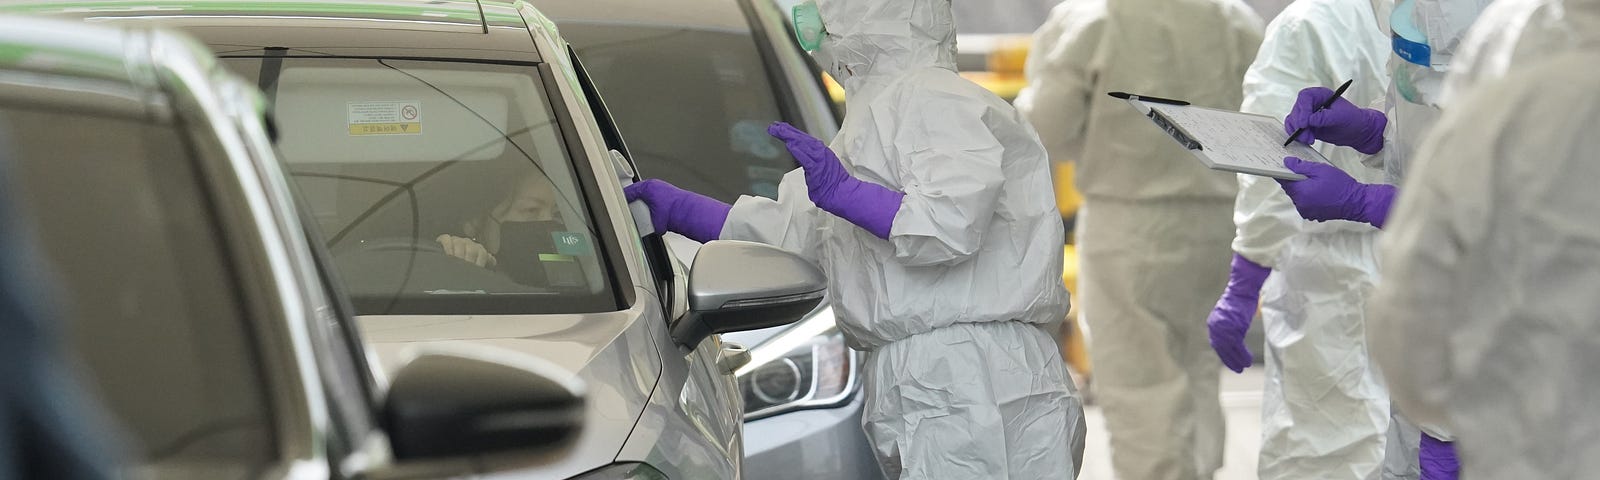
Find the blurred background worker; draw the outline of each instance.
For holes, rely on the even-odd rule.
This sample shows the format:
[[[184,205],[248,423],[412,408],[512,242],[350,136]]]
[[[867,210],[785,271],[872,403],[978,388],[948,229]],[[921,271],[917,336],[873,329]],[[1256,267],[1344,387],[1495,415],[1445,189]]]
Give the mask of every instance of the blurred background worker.
[[[1259,479],[1344,478],[1349,479],[1416,478],[1419,431],[1402,421],[1391,422],[1389,398],[1379,373],[1366,354],[1365,304],[1378,279],[1375,245],[1378,228],[1349,220],[1315,224],[1301,218],[1279,184],[1266,177],[1241,174],[1234,218],[1237,228],[1229,284],[1207,321],[1213,346],[1226,367],[1240,373],[1253,362],[1244,338],[1259,305],[1267,336],[1266,369]],[[1269,24],[1263,45],[1245,77],[1242,111],[1282,118],[1289,114],[1301,89],[1315,85],[1334,85],[1353,80],[1343,97],[1357,104],[1374,105],[1383,101],[1388,83],[1389,36],[1380,28],[1369,0],[1298,0]],[[1363,165],[1364,157],[1382,147],[1379,140],[1364,151],[1324,144],[1318,150],[1338,167],[1364,182],[1383,182],[1384,170]]]
[[[1284,123],[1287,132],[1305,129],[1295,140],[1309,144],[1317,140],[1374,154],[1366,159],[1370,165],[1380,165],[1386,172],[1387,184],[1363,183],[1337,167],[1287,157],[1286,166],[1307,176],[1305,181],[1278,181],[1303,218],[1320,221],[1345,220],[1364,222],[1382,229],[1386,224],[1397,185],[1404,177],[1422,139],[1435,127],[1447,101],[1442,97],[1444,81],[1468,29],[1479,16],[1490,0],[1402,0],[1395,4],[1380,0],[1374,3],[1380,28],[1391,32],[1390,82],[1384,112],[1360,107],[1344,98],[1334,100],[1327,109],[1317,109],[1335,95],[1333,91],[1322,87],[1304,89]],[[1418,448],[1422,479],[1428,480],[1455,479],[1459,467],[1450,432],[1442,422],[1418,422],[1423,434]],[[1405,389],[1404,382],[1389,378],[1388,385]]]
[[[0,479],[58,479],[91,480],[119,478],[104,427],[103,415],[78,386],[59,345],[59,323],[50,318],[42,302],[50,296],[43,291],[41,279],[45,277],[22,221],[14,217],[7,192],[0,192],[0,333],[0,409]],[[5,180],[5,171],[12,160],[6,151],[4,137],[0,134],[0,185],[15,185]]]
[[[1600,137],[1591,133],[1600,116],[1600,0],[1502,0],[1487,9],[1464,42],[1440,97],[1451,106],[1418,152],[1381,249],[1386,278],[1373,302],[1373,348],[1399,404],[1425,422],[1450,424],[1460,442],[1463,479],[1590,478],[1600,467],[1600,423],[1594,415],[1594,398],[1600,398],[1600,378],[1592,366],[1600,361],[1600,301],[1592,292],[1600,280],[1600,218],[1593,213],[1600,197],[1592,182],[1600,176]]]
[[[1103,406],[1117,476],[1126,480],[1210,478],[1221,465],[1224,433],[1217,360],[1207,345],[1202,319],[1222,290],[1226,280],[1231,204],[1238,189],[1231,175],[1208,170],[1124,102],[1105,95],[1115,90],[1182,100],[1209,107],[1236,109],[1241,99],[1240,82],[1261,41],[1261,20],[1239,0],[1064,0],[1036,35],[1026,70],[1029,84],[1015,102],[1039,133],[1053,162],[1076,162],[1076,184],[1084,199],[1077,226],[1080,261],[1079,315],[1089,326],[1097,398]]]
[[[821,0],[796,9],[794,25],[800,41],[847,91],[847,113],[833,147],[783,122],[769,128],[803,167],[784,175],[777,199],[743,196],[733,206],[653,180],[627,186],[628,197],[648,203],[656,229],[675,231],[696,240],[735,239],[772,244],[814,260],[825,268],[839,325],[852,347],[866,351],[863,425],[887,478],[940,479],[1026,479],[1075,477],[1084,444],[1082,410],[1049,329],[1067,314],[1068,299],[1061,280],[1063,234],[1051,188],[1047,157],[1037,135],[1009,104],[955,73],[955,33],[950,1]]]

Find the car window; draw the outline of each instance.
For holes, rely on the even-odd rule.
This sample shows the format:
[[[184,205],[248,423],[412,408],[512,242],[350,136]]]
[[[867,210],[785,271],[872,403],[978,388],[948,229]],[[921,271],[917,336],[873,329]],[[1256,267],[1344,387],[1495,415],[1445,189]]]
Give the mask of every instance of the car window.
[[[768,124],[781,120],[800,124],[799,119],[786,118],[755,40],[749,31],[706,30],[641,24],[605,24],[575,21],[562,23],[561,32],[578,52],[620,128],[642,176],[665,180],[678,186],[731,203],[741,195],[757,195],[775,198],[781,177],[798,165],[781,144],[766,133]]]
[[[35,225],[58,293],[61,317],[67,320],[72,350],[104,404],[116,418],[140,466],[172,478],[240,478],[276,457],[271,413],[251,334],[217,230],[185,143],[174,128],[136,120],[0,108],[0,124],[14,140],[21,200]]]
[[[358,314],[580,313],[619,309],[595,234],[596,222],[580,188],[577,172],[538,68],[534,66],[410,60],[277,57],[225,59],[230,68],[250,78],[263,78],[280,132],[279,153],[320,232]]]

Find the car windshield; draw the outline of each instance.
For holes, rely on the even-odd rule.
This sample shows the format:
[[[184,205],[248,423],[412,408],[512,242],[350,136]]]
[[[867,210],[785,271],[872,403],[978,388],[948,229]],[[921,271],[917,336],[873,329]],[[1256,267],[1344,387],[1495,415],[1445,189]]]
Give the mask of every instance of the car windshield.
[[[166,478],[241,478],[275,458],[273,420],[265,400],[268,396],[236,279],[231,275],[222,238],[191,156],[194,149],[169,125],[152,124],[144,118],[118,118],[0,107],[0,122],[15,155],[17,196],[37,225],[37,240],[51,275],[74,356],[85,369],[91,387],[118,422],[136,467],[177,472],[193,467],[210,474]]]
[[[225,58],[230,68],[265,85],[281,134],[278,149],[331,252],[346,291],[361,315],[404,314],[575,313],[617,310],[618,305],[596,241],[595,225],[540,70],[532,65],[498,65],[462,62],[312,57]]]
[[[562,24],[561,33],[576,49],[626,139],[640,173],[730,203],[742,195],[757,195],[775,198],[781,177],[798,165],[781,144],[766,133],[767,125],[778,120],[800,123],[798,118],[789,118],[781,108],[765,63],[751,31],[705,30],[659,25],[571,22]]]

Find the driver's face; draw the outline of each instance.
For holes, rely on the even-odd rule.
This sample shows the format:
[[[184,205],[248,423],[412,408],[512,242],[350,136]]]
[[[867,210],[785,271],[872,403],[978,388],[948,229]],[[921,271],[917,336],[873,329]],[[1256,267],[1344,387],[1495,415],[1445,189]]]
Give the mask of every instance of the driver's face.
[[[547,221],[555,219],[556,206],[556,196],[553,185],[546,179],[541,176],[529,176],[520,181],[513,191],[511,196],[502,203],[500,221],[505,222],[540,221]]]

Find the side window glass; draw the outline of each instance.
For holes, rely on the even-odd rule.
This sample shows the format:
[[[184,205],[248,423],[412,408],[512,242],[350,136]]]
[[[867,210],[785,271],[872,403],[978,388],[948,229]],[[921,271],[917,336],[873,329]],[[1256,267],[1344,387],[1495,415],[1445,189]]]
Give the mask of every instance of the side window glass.
[[[71,352],[86,370],[86,379],[119,424],[138,471],[162,478],[241,478],[261,471],[277,457],[274,424],[250,322],[237,295],[243,290],[230,269],[215,220],[185,141],[176,129],[139,119],[104,118],[73,114],[0,108],[0,128],[9,128],[18,160],[19,198],[38,228],[38,240],[57,284],[61,318],[67,319]]]
[[[282,132],[279,156],[318,230],[357,313],[366,315],[461,314],[548,314],[616,311],[628,295],[615,293],[614,271],[609,266],[605,210],[591,207],[592,198],[585,194],[584,167],[574,153],[542,70],[525,66],[425,60],[306,57],[288,56],[275,63],[254,57],[224,58],[224,65],[250,78],[268,67],[280,67],[271,103]]]
[[[583,89],[583,93],[587,100],[590,108],[594,113],[599,126],[601,135],[608,148],[622,153],[629,158],[632,158],[628,149],[615,122],[584,67],[580,59],[573,50],[569,48],[568,54],[579,78]],[[637,171],[637,165],[633,170]]]
[[[675,300],[674,275],[672,253],[660,236],[656,235],[642,239],[635,235],[634,239],[650,269],[664,306],[670,314]],[[569,48],[568,54],[579,78],[590,107],[597,119],[602,137],[610,149],[620,152],[632,162],[632,158],[617,126],[579,58],[573,50]],[[635,162],[632,167],[634,171],[639,172]],[[644,178],[641,172],[639,179]]]

